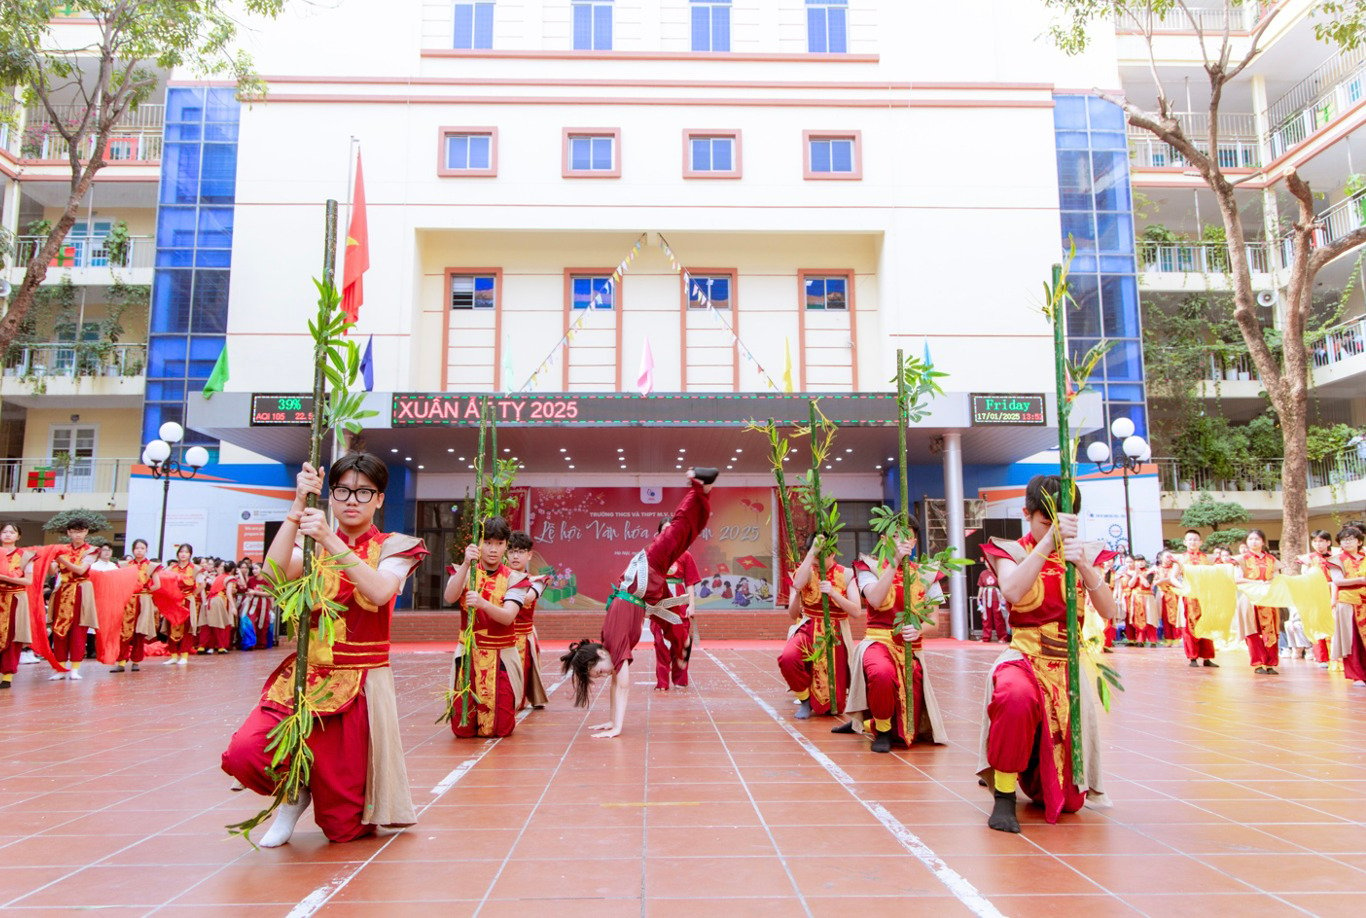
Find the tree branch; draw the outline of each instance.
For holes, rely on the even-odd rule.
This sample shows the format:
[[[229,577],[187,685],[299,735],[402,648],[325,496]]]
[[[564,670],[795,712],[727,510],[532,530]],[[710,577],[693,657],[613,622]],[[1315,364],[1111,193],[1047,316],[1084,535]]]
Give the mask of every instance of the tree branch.
[[[1311,279],[1324,267],[1329,263],[1347,252],[1366,243],[1366,227],[1360,227],[1333,241],[1332,243],[1315,248],[1309,256],[1308,267]]]
[[[1266,31],[1282,10],[1282,6],[1276,5],[1258,23],[1250,34],[1250,45],[1247,53],[1241,61],[1231,70],[1227,72],[1226,77],[1230,81],[1242,73],[1262,51],[1259,44]]]

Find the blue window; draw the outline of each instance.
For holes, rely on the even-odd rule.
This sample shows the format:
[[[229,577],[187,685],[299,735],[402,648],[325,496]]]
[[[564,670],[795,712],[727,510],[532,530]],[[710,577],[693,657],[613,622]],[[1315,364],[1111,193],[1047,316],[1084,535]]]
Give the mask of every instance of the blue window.
[[[613,9],[611,0],[576,0],[573,4],[573,49],[578,50],[612,50]]]
[[[493,39],[494,2],[474,2],[472,3],[456,3],[454,7],[454,49],[492,49]]]
[[[731,50],[730,41],[730,0],[691,0],[692,50],[703,52],[727,52]]]
[[[808,51],[812,53],[847,53],[847,0],[806,0],[807,13]]]
[[[492,169],[492,136],[487,134],[450,134],[445,137],[445,169],[451,171],[488,171]]]
[[[847,310],[847,295],[849,280],[848,276],[807,276],[804,281],[805,295],[805,308],[815,310]]]
[[[614,309],[615,287],[610,281],[610,277],[605,275],[595,275],[589,276],[577,275],[571,277],[571,308],[576,309],[585,309],[589,308]]]
[[[492,275],[471,275],[451,274],[450,279],[450,308],[454,310],[459,309],[493,309],[496,303],[496,277]]]
[[[736,140],[734,136],[692,136],[689,140],[689,171],[700,173],[733,173],[737,171],[735,151]]]
[[[853,138],[840,138],[824,137],[809,139],[809,160],[810,172],[828,174],[853,174],[855,170],[855,142]]]
[[[568,162],[570,172],[613,172],[616,168],[615,135],[570,135],[568,139]]]
[[[709,276],[690,275],[692,281],[688,289],[688,308],[706,308],[708,304],[717,309],[729,309],[731,305],[731,293],[732,279],[729,275]]]

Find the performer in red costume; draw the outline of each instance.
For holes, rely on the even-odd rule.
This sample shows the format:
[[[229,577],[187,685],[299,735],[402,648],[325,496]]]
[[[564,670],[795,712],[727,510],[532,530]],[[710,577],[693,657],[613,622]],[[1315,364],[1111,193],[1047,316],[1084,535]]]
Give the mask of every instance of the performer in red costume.
[[[718,473],[716,468],[689,468],[687,472],[689,488],[668,524],[629,564],[608,605],[600,642],[585,640],[571,645],[570,651],[561,657],[563,672],[573,674],[576,707],[587,707],[592,679],[609,674],[613,675],[610,699],[611,721],[593,726],[595,738],[612,738],[622,733],[630,687],[630,669],[634,649],[640,639],[646,613],[667,620],[679,618],[671,609],[684,603],[678,598],[669,596],[667,572],[701,532],[710,514],[709,494]]]
[[[89,629],[99,626],[90,574],[90,568],[99,551],[86,542],[91,524],[82,518],[73,518],[65,529],[71,543],[53,556],[53,562],[60,579],[50,598],[49,609],[53,652],[57,661],[68,666],[70,670],[55,672],[48,678],[53,681],[66,679],[81,680],[80,667],[86,653],[86,637]]]
[[[807,541],[807,554],[792,576],[788,613],[794,623],[788,633],[787,641],[778,659],[779,668],[789,688],[800,702],[795,715],[796,719],[809,719],[813,714],[837,716],[844,710],[848,698],[850,670],[849,660],[855,647],[849,623],[850,615],[861,616],[863,611],[851,571],[840,565],[833,547],[826,547],[826,570],[823,577],[815,570],[818,559],[818,534],[812,534]],[[836,633],[835,656],[835,701],[831,703],[827,653],[812,655],[812,650],[824,629],[823,595],[828,605],[832,627]]]
[[[544,587],[544,577],[532,577],[529,571],[534,543],[529,533],[519,530],[510,533],[506,563],[514,571],[526,575],[526,592],[523,604],[513,623],[518,652],[521,658],[525,688],[519,709],[529,706],[539,710],[546,705],[548,698],[540,673],[540,656],[539,639],[534,626],[534,617],[538,600]]]
[[[24,645],[31,642],[31,625],[27,591],[33,577],[32,568],[33,552],[18,547],[17,543],[22,534],[21,528],[15,523],[6,523],[0,530],[0,689],[10,689]]]
[[[1199,601],[1186,597],[1182,599],[1183,641],[1185,653],[1191,667],[1202,666],[1216,668],[1220,665],[1214,662],[1215,648],[1211,638],[1197,638],[1196,633],[1201,617]],[[1208,555],[1202,551],[1203,538],[1197,530],[1191,529],[1184,534],[1183,540],[1187,551],[1176,558],[1179,571],[1191,566],[1207,565],[1213,563]]]
[[[167,569],[181,592],[178,612],[183,612],[185,617],[173,616],[179,620],[172,622],[169,611],[167,622],[168,631],[167,648],[169,656],[163,665],[188,665],[188,657],[194,650],[193,624],[197,617],[198,595],[198,568],[192,563],[193,547],[187,543],[178,547],[176,553],[177,561]]]
[[[514,622],[527,599],[528,577],[504,564],[511,533],[505,519],[495,516],[484,521],[480,544],[467,546],[463,564],[451,570],[444,594],[446,602],[460,605],[462,630],[469,625],[469,614],[475,614],[473,661],[465,659],[466,649],[463,644],[456,647],[451,676],[451,690],[461,683],[464,666],[472,666],[473,701],[455,700],[450,723],[454,735],[459,738],[508,736],[513,732],[524,694],[523,658],[518,648]],[[479,564],[478,590],[468,589],[471,565]]]
[[[341,565],[329,599],[344,606],[333,626],[335,640],[330,647],[316,633],[318,610],[312,612],[309,625],[315,628],[306,665],[310,697],[318,699],[315,726],[307,742],[314,756],[309,785],[294,804],[283,804],[259,845],[272,848],[288,842],[302,813],[313,803],[315,820],[329,841],[344,842],[372,834],[377,826],[400,827],[416,823],[399,735],[394,681],[389,661],[389,634],[394,602],[405,580],[428,552],[421,540],[403,534],[379,532],[372,520],[382,506],[389,473],[382,461],[368,453],[348,453],[335,461],[328,473],[330,507],[338,522],[334,531],[322,509],[306,509],[307,494],[321,494],[323,478],[306,462],[298,476],[294,503],[266,555],[288,579],[300,577],[303,569],[303,550],[296,544],[300,536],[313,537],[320,558],[338,557]],[[293,711],[293,689],[297,656],[292,653],[266,681],[259,704],[232,738],[222,757],[222,769],[245,787],[267,796],[275,792],[269,731]]]
[[[1335,576],[1337,591],[1335,614],[1335,646],[1340,649],[1344,676],[1360,687],[1366,687],[1366,557],[1363,553],[1363,544],[1366,536],[1358,526],[1348,525],[1338,533],[1338,542],[1341,550],[1337,558],[1341,573]]]
[[[1081,542],[1076,514],[1060,514],[1052,522],[1048,508],[1058,506],[1059,478],[1036,475],[1027,485],[1023,510],[1030,530],[1018,543],[993,539],[985,548],[1001,584],[1013,633],[1011,647],[992,665],[980,745],[979,774],[993,791],[996,801],[987,825],[999,831],[1019,832],[1015,792],[1017,784],[1034,800],[1043,804],[1046,820],[1054,824],[1062,812],[1076,812],[1084,805],[1109,806],[1102,789],[1093,681],[1082,676],[1082,724],[1071,724],[1068,697],[1067,622],[1063,560],[1074,565],[1079,588],[1089,594],[1095,610],[1105,619],[1113,619],[1119,611],[1101,573],[1111,554]],[[1072,774],[1071,744],[1083,742],[1085,775]],[[1078,492],[1073,507],[1079,513],[1082,503]]]
[[[137,673],[145,656],[145,642],[156,637],[156,609],[153,598],[157,575],[163,569],[160,563],[147,558],[148,542],[139,538],[133,542],[133,559],[125,565],[139,570],[139,589],[125,607],[121,621],[120,642],[117,663],[109,672],[120,673],[130,670]]]
[[[837,733],[867,732],[873,734],[872,753],[890,753],[893,742],[905,748],[918,741],[941,744],[947,742],[943,721],[927,679],[919,629],[908,625],[897,629],[895,620],[908,601],[919,603],[926,598],[926,588],[919,577],[917,564],[910,564],[912,582],[909,592],[904,587],[902,562],[913,555],[918,536],[896,543],[893,563],[884,565],[867,556],[854,563],[854,574],[868,620],[865,638],[856,648],[851,661],[851,684],[846,711],[853,719],[831,731]],[[912,653],[912,713],[906,711],[905,652]],[[942,600],[943,593],[935,583],[930,597]]]
[[[217,573],[212,576],[206,591],[207,605],[205,614],[201,616],[197,635],[198,654],[225,654],[229,652],[237,625],[237,603],[238,583],[236,575],[236,564],[230,561],[220,562]]]
[[[1002,642],[1008,642],[1009,638],[1005,621],[1004,604],[996,577],[989,565],[985,564],[978,578],[977,600],[982,618],[981,641],[990,643],[996,635]]]
[[[671,685],[682,689],[688,686],[688,669],[695,610],[695,587],[701,580],[699,569],[691,553],[685,550],[667,573],[666,578],[670,596],[686,598],[686,603],[673,608],[682,621],[677,624],[663,622],[657,618],[651,618],[650,626],[654,644],[656,665],[656,691],[668,691]],[[660,520],[656,533],[662,532],[669,520]]]
[[[1278,674],[1279,652],[1280,608],[1265,606],[1251,606],[1240,596],[1240,609],[1237,618],[1240,635],[1248,646],[1251,664],[1256,674]],[[1279,570],[1279,562],[1266,548],[1265,533],[1259,529],[1248,530],[1246,541],[1247,551],[1240,558],[1234,581],[1241,583],[1270,581]]]
[[[1154,571],[1149,569],[1146,557],[1139,555],[1134,558],[1134,567],[1129,576],[1130,588],[1130,599],[1126,629],[1126,641],[1131,646],[1157,647],[1157,628],[1155,623],[1159,609],[1154,590]]]

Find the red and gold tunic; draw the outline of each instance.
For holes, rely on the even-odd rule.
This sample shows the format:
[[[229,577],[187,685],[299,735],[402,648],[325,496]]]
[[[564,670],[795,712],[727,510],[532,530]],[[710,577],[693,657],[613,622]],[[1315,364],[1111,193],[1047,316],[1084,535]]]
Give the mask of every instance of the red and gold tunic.
[[[1255,553],[1249,550],[1238,558],[1238,568],[1242,576],[1248,580],[1260,582],[1270,581],[1275,576],[1277,563],[1275,557],[1268,552]],[[1257,632],[1268,648],[1277,643],[1279,632],[1279,611],[1276,607],[1254,606],[1254,613],[1256,620]]]
[[[196,620],[198,593],[198,569],[192,562],[176,563],[169,568],[177,580],[181,595],[181,610],[185,614],[178,623],[170,620],[168,612],[169,638],[173,643],[183,640],[187,631]]]
[[[139,620],[152,601],[152,597],[155,586],[154,576],[161,565],[149,559],[131,561],[128,566],[137,569],[139,573],[139,588],[125,607],[121,624],[120,639],[125,642],[131,641],[139,624]]]
[[[362,691],[368,670],[389,666],[390,624],[397,593],[381,606],[373,604],[357,591],[343,567],[326,570],[327,578],[323,591],[324,596],[344,607],[332,624],[334,640],[330,647],[320,636],[318,627],[320,612],[315,608],[310,615],[311,636],[307,666],[307,686],[317,714],[333,714],[349,708]],[[392,557],[409,562],[400,579],[428,552],[420,540],[400,534],[383,533],[373,526],[353,542],[338,533],[362,562],[375,569]],[[267,680],[261,704],[283,712],[292,711],[294,678],[297,655],[292,653]]]
[[[1353,617],[1362,641],[1366,646],[1366,588],[1358,587],[1338,590],[1337,601],[1351,606],[1353,610]],[[1366,554],[1344,551],[1337,557],[1343,572],[1344,579],[1354,579],[1366,577]]]
[[[498,715],[498,681],[502,670],[502,679],[510,678],[500,666],[502,651],[517,648],[516,621],[503,625],[482,609],[475,609],[473,623],[474,646],[470,661],[472,682],[476,701],[477,735],[493,736]],[[524,574],[514,571],[504,563],[492,571],[479,568],[479,596],[496,607],[514,600],[520,607],[528,600]],[[452,729],[466,729],[468,725],[467,715],[461,708],[461,702],[457,700]],[[460,601],[462,631],[470,625],[469,613],[462,594]],[[457,662],[457,670],[465,665],[463,646]],[[457,674],[456,679],[459,687],[461,677]],[[509,712],[504,711],[504,722]],[[513,699],[515,707],[519,699]],[[521,693],[515,689],[514,696]]]
[[[63,560],[72,565],[86,564],[86,571],[77,575],[64,567],[59,567],[60,583],[53,593],[50,602],[50,616],[52,631],[57,637],[65,637],[73,626],[88,625],[94,614],[93,608],[86,610],[86,605],[93,605],[93,594],[90,585],[90,569],[88,565],[91,556],[97,551],[85,542],[80,545],[67,545],[53,557],[58,560]]]
[[[825,629],[820,586],[821,580],[816,577],[813,563],[812,572],[800,592],[801,611],[803,616],[812,623],[811,638],[812,646],[818,646]],[[823,706],[829,707],[829,690],[828,657],[823,652],[810,661],[812,673],[810,691],[813,698]],[[826,604],[837,643],[836,665],[843,668],[848,656],[841,656],[839,644],[843,642],[843,633],[847,626],[848,614],[832,599],[827,598]],[[831,594],[845,595],[847,586],[845,569],[832,557],[829,562],[824,580],[831,584]],[[844,693],[844,676],[838,680],[837,693]],[[847,655],[847,646],[843,652]]]
[[[19,602],[19,597],[24,596],[28,587],[6,582],[0,582],[0,651],[4,650],[14,640],[19,624],[17,614],[22,606],[23,610],[27,611],[27,604]],[[32,556],[30,552],[16,547],[7,552],[0,551],[0,575],[23,578],[25,568]]]
[[[902,567],[897,567],[886,596],[879,605],[873,606],[866,596],[866,590],[878,580],[885,569],[875,570],[869,560],[861,559],[854,564],[854,572],[863,604],[867,612],[867,624],[865,639],[882,645],[890,652],[894,665],[897,703],[895,733],[908,744],[916,735],[905,701],[905,642],[901,628],[896,625],[896,618],[906,606],[906,593]],[[924,601],[927,591],[918,574],[918,566],[912,563],[908,565],[912,580],[910,596],[913,605]],[[910,644],[913,656],[921,651],[922,639],[918,637]]]

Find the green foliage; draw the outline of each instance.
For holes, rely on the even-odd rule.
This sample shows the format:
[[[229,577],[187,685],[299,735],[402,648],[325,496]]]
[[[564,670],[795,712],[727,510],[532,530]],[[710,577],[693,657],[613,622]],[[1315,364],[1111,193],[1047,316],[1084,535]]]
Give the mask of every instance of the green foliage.
[[[112,267],[122,267],[127,265],[129,251],[131,240],[127,223],[122,219],[112,224],[103,241],[108,263]]]
[[[1323,42],[1336,45],[1345,52],[1357,50],[1366,40],[1366,4],[1359,0],[1319,0],[1314,9],[1315,22],[1314,27],[1316,37]]]
[[[1233,550],[1247,538],[1248,530],[1235,527],[1210,533],[1205,539],[1204,545],[1207,549],[1226,548]]]
[[[91,532],[112,531],[114,527],[108,518],[98,511],[82,508],[74,508],[59,512],[46,521],[42,527],[45,532],[65,533],[67,527],[73,519],[83,520],[87,523]]]
[[[1356,434],[1355,430],[1347,424],[1340,423],[1329,426],[1311,425],[1307,431],[1307,457],[1311,462],[1337,455],[1346,448],[1349,440]]]
[[[1249,514],[1241,505],[1231,502],[1215,501],[1209,493],[1202,492],[1197,499],[1181,516],[1181,526],[1188,528],[1201,529],[1209,527],[1216,532],[1224,525],[1245,522],[1250,519]]]
[[[903,588],[904,604],[893,624],[897,628],[909,625],[918,628],[931,621],[934,610],[939,606],[942,600],[930,597],[929,591],[940,575],[965,570],[974,562],[956,554],[952,548],[947,548],[918,562],[914,572],[924,589],[923,595],[917,599],[911,599],[912,590]]]
[[[912,423],[919,423],[928,413],[929,404],[936,395],[943,395],[944,391],[937,381],[950,375],[934,369],[933,364],[927,363],[913,357],[903,357],[900,373],[900,382],[904,389],[898,388],[906,403],[905,416]],[[898,383],[898,379],[894,377],[891,382]]]
[[[1273,412],[1268,409],[1250,421],[1242,428],[1247,438],[1249,455],[1258,459],[1276,459],[1282,457],[1284,443],[1280,427]]]

